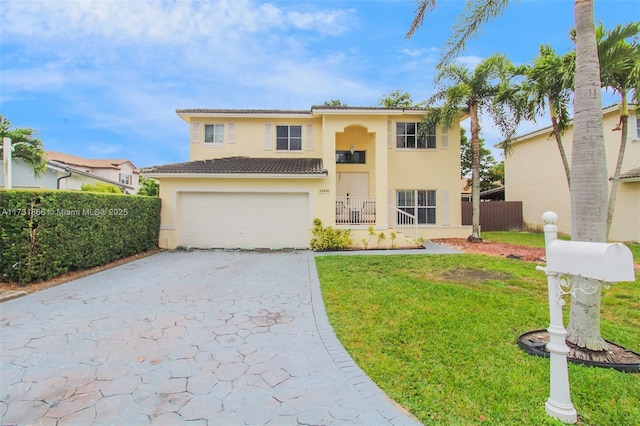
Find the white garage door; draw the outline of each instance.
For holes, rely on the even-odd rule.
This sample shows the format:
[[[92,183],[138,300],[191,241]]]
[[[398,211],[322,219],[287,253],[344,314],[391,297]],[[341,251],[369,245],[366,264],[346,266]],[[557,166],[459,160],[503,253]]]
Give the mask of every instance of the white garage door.
[[[204,193],[184,192],[179,194],[178,211],[178,222],[179,244],[184,246],[226,248],[236,247],[245,248],[257,248],[308,247],[310,238],[309,197],[307,193]]]

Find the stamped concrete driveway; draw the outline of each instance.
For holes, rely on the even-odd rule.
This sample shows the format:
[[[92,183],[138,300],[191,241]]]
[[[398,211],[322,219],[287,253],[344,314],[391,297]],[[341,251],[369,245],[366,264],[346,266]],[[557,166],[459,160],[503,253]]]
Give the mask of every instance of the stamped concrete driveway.
[[[174,424],[231,425],[418,424],[394,405],[353,362],[333,334],[322,303],[313,256],[311,252],[268,253],[214,251],[210,252],[165,252],[0,305],[1,424]]]

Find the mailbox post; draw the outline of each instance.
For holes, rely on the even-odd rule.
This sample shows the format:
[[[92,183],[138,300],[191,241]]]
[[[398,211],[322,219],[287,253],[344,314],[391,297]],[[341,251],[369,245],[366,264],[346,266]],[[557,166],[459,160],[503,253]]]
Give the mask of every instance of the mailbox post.
[[[557,239],[557,214],[553,212],[545,212],[542,217],[546,225],[544,226],[546,258],[547,263],[546,267],[537,267],[546,273],[548,281],[549,308],[550,312],[549,341],[547,348],[550,354],[550,395],[545,404],[547,414],[566,423],[577,423],[577,413],[571,401],[568,375],[567,356],[569,349],[566,343],[566,330],[563,323],[562,307],[565,303],[562,297],[567,294],[575,295],[578,291],[591,295],[603,285],[606,289],[610,283],[635,280],[632,254],[626,246],[620,243],[608,243],[563,241]]]

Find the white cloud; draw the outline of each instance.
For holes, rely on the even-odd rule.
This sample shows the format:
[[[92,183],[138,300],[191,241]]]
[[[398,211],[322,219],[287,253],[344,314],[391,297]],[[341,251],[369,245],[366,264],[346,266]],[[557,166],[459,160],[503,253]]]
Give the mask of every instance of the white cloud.
[[[457,64],[465,66],[470,69],[475,69],[478,64],[482,62],[484,58],[476,56],[471,55],[469,56],[460,56],[455,59],[455,61]]]
[[[428,48],[412,49],[404,48],[400,50],[401,54],[414,58],[427,57],[432,58],[436,57],[439,53],[439,49],[431,47],[433,48]]]
[[[295,11],[287,13],[287,19],[290,24],[296,28],[309,31],[310,30],[326,34],[334,35],[343,33],[353,24],[352,20],[355,14],[355,10],[348,10],[322,11],[319,12],[307,13]]]

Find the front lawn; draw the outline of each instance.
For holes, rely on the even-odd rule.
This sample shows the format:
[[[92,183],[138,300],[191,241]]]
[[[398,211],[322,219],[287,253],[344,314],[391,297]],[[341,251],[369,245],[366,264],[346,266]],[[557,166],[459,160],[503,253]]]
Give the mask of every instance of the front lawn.
[[[425,424],[557,424],[545,414],[544,404],[549,394],[549,360],[528,355],[517,346],[517,336],[523,332],[548,326],[548,306],[545,274],[535,270],[535,264],[503,258],[466,254],[462,255],[329,256],[316,258],[324,300],[330,320],[340,340],[363,370],[393,399],[408,409]],[[640,375],[572,365],[569,370],[573,402],[584,425],[640,424]],[[636,283],[622,283],[604,291],[602,329],[603,337],[639,352],[640,348],[640,288]]]
[[[482,232],[482,238],[486,241],[505,243],[542,248],[545,246],[544,237],[544,233],[514,232]],[[628,243],[624,243],[631,250],[636,264],[640,264],[640,244]],[[561,233],[558,238],[565,240],[570,240],[570,236]]]

